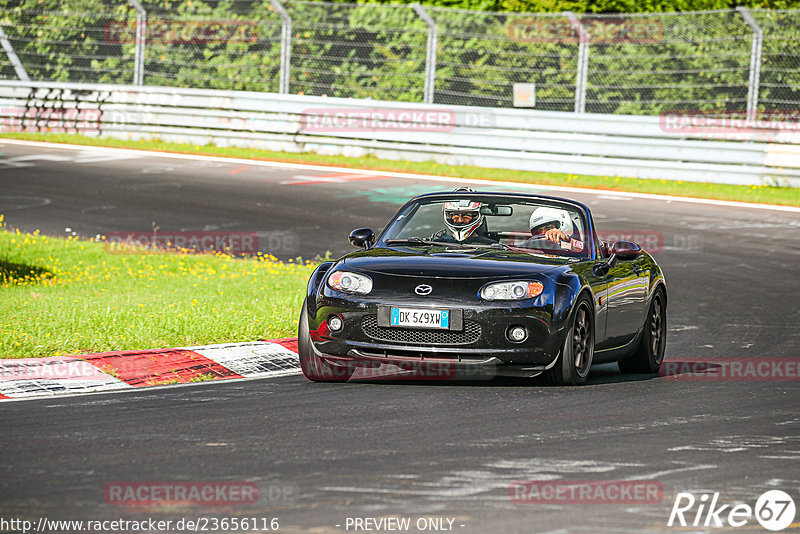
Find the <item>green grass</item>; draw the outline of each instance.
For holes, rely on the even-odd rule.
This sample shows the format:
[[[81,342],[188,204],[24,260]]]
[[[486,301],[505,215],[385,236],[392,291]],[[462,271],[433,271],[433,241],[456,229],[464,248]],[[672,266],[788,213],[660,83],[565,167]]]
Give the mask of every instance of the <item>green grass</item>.
[[[296,327],[306,282],[314,266],[309,262],[280,262],[271,257],[239,258],[217,254],[179,254],[113,249],[101,242],[49,237],[0,229],[0,358],[38,357],[119,350],[186,346],[296,336]]]
[[[648,180],[615,176],[595,176],[479,168],[480,167],[443,165],[430,162],[412,162],[383,160],[372,157],[359,157],[327,156],[308,153],[297,154],[245,148],[189,145],[154,141],[127,141],[107,138],[103,139],[70,134],[22,133],[7,133],[0,137],[39,141],[126,148],[286,162],[320,164],[345,167],[349,169],[361,169],[419,173],[461,178],[473,178],[537,184],[566,186],[703,198],[795,206],[800,206],[800,188],[761,186],[743,186],[690,182],[678,180]]]

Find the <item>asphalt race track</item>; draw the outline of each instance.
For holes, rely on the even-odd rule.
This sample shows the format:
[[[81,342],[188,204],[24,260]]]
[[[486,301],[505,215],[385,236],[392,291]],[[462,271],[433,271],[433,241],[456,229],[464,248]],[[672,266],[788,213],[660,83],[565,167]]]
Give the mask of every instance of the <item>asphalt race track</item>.
[[[0,517],[84,519],[234,517],[278,517],[281,532],[353,532],[347,518],[453,518],[452,530],[465,533],[599,532],[760,532],[762,528],[752,517],[744,528],[666,527],[678,492],[719,493],[719,504],[754,504],[763,491],[779,489],[800,500],[800,383],[769,377],[759,380],[683,380],[648,376],[622,377],[614,364],[596,367],[586,387],[556,389],[513,380],[473,383],[313,384],[298,376],[0,404]],[[365,171],[313,171],[91,150],[79,151],[5,144],[0,145],[0,209],[10,226],[62,236],[73,232],[85,237],[116,231],[152,231],[154,222],[162,231],[229,231],[258,233],[263,249],[281,258],[346,253],[348,231],[364,225],[378,230],[406,199],[421,192],[451,189],[454,184],[374,176]],[[667,360],[750,358],[771,360],[800,357],[800,213],[631,198],[616,194],[569,194],[590,206],[600,230],[654,238],[669,290]],[[257,483],[263,496],[257,505],[207,508],[175,504],[135,508],[105,503],[104,487],[118,481],[244,481]],[[558,480],[651,480],[664,486],[661,503],[518,503],[508,496],[511,482]],[[685,518],[693,521],[697,506]]]

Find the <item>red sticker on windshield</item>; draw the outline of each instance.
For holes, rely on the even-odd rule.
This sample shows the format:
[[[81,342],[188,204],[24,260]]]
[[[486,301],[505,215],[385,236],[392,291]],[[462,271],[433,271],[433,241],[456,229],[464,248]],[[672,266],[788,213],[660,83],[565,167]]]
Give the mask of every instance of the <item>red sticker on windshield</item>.
[[[571,242],[573,250],[576,251],[583,251],[583,245],[582,241],[580,241],[573,239]]]

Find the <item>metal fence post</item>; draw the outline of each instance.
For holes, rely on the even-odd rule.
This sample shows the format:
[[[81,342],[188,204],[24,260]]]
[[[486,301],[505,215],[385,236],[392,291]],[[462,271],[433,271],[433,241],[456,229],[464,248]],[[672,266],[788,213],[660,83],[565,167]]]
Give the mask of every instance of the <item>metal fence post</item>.
[[[412,3],[411,6],[419,17],[425,22],[428,28],[428,32],[426,54],[426,65],[424,87],[424,103],[431,105],[434,101],[436,64],[437,58],[438,34],[438,28],[436,22],[428,13],[423,6],[417,3]]]
[[[276,13],[280,16],[282,24],[281,33],[281,47],[280,62],[279,85],[279,93],[284,94],[289,94],[290,69],[291,57],[291,46],[292,20],[290,16],[279,0],[269,0]]]
[[[129,4],[136,10],[137,14],[135,41],[134,72],[134,85],[143,85],[146,38],[146,11],[138,0],[128,0]]]
[[[577,113],[584,113],[588,70],[588,65],[590,34],[584,27],[573,12],[566,11],[562,14],[569,20],[571,26],[577,31],[579,38],[579,44],[577,64],[575,106],[574,111]]]
[[[763,37],[763,32],[748,8],[740,5],[737,9],[753,33],[751,52],[748,87],[747,106],[747,119],[752,121],[756,120],[759,92]]]
[[[25,81],[31,81],[23,65],[16,54],[11,44],[0,23],[0,44],[4,50],[19,79]]]

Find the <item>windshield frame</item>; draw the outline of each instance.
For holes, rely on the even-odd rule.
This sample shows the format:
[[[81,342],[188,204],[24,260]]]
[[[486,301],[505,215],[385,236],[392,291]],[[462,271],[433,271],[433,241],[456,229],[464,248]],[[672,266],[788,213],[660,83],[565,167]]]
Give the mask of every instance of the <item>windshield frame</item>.
[[[422,205],[445,201],[450,199],[455,200],[466,199],[489,203],[528,203],[539,202],[578,211],[584,221],[588,243],[588,257],[578,257],[579,261],[596,260],[599,254],[598,243],[593,220],[589,208],[580,202],[557,197],[519,193],[501,192],[481,192],[449,191],[424,194],[413,198],[400,208],[384,227],[374,246],[386,248],[398,246],[386,243],[387,232],[394,227],[400,217],[406,217],[410,220]]]

